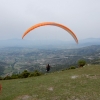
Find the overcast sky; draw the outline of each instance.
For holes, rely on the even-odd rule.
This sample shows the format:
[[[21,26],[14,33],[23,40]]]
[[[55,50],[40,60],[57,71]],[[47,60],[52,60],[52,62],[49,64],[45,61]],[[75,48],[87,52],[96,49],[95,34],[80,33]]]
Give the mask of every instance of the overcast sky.
[[[16,38],[21,39],[22,36],[25,31],[30,27],[40,22],[55,22],[60,23],[70,28],[76,35],[79,40],[87,38],[100,38],[100,0],[0,0],[0,40],[5,39],[11,39]],[[41,39],[41,40],[45,39],[62,40],[66,41],[67,40],[73,40],[72,36],[64,30],[60,28],[53,26],[47,26],[43,27],[40,27],[29,33],[24,39],[32,40]]]

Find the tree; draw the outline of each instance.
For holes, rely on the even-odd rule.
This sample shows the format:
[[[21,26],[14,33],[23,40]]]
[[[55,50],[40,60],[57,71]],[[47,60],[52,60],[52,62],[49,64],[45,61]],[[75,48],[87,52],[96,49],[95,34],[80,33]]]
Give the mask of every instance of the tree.
[[[83,67],[86,63],[86,61],[84,60],[79,60],[78,63],[79,67]]]
[[[24,70],[21,74],[21,78],[26,78],[31,74],[26,70]]]

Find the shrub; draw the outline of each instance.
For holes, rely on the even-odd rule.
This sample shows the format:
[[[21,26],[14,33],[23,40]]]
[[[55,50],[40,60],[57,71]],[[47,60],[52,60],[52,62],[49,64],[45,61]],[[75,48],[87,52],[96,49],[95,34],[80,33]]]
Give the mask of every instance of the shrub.
[[[75,69],[76,67],[75,66],[71,66],[70,69]]]
[[[31,73],[26,70],[25,70],[18,76],[22,78],[27,78],[30,74]]]
[[[2,80],[2,77],[0,75],[0,80]]]
[[[18,74],[12,74],[11,79],[17,79],[18,78]]]
[[[5,78],[4,76],[4,80],[10,80],[12,78],[10,76],[6,76]]]
[[[29,77],[33,77],[34,75],[34,73],[32,71],[29,76]]]
[[[62,69],[62,71],[65,71],[65,69]]]
[[[83,67],[86,63],[86,61],[84,60],[79,60],[78,63],[79,67]]]
[[[34,76],[39,76],[43,73],[38,72],[40,71],[35,70],[33,73]]]

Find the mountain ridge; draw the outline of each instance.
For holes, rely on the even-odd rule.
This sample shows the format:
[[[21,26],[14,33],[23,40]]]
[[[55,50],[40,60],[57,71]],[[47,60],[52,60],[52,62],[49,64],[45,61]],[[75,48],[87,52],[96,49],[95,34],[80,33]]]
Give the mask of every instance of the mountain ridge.
[[[93,45],[99,45],[100,43],[100,38],[88,38],[80,40],[79,39],[79,43],[77,44],[73,41],[68,41],[54,40],[28,40],[22,39],[24,40],[20,39],[16,39],[18,38],[14,39],[2,40],[0,40],[0,47],[28,47],[33,46],[31,47],[40,48],[38,47],[42,48],[40,47],[44,48],[42,47],[47,48],[49,47],[54,48],[77,48]]]

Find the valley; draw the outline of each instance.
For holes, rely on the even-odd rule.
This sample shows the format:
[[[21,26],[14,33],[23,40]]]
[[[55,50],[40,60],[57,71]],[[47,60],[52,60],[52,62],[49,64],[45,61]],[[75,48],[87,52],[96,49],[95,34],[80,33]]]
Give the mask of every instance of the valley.
[[[76,49],[38,49],[31,47],[33,48],[27,47],[10,47],[0,48],[0,75],[9,75],[13,73],[19,73],[26,69],[30,71],[38,70],[42,72],[45,72],[45,68],[47,64],[50,64],[51,66],[51,72],[54,71],[65,69],[71,67],[69,66],[73,66],[78,67],[78,63],[77,65],[78,60],[82,59],[86,61],[88,65],[89,64],[100,64],[100,45],[91,45],[93,46],[89,46]]]

